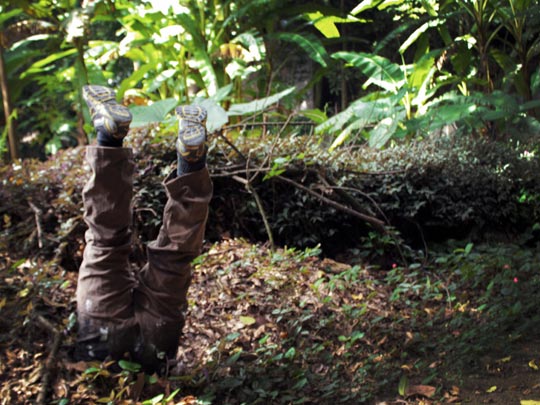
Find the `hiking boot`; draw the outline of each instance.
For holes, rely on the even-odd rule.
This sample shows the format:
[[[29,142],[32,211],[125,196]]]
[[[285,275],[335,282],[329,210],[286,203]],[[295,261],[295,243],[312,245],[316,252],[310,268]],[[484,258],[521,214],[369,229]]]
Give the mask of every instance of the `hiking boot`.
[[[111,137],[120,140],[126,136],[132,119],[132,116],[128,108],[116,102],[116,93],[111,89],[104,86],[94,85],[87,85],[83,87],[83,97],[87,104],[90,110],[92,121],[98,135]]]
[[[206,126],[207,110],[200,106],[188,105],[180,106],[175,109],[176,114],[179,120],[178,140],[176,145],[178,156],[190,165],[204,160],[206,153],[206,147],[205,143],[207,134]]]

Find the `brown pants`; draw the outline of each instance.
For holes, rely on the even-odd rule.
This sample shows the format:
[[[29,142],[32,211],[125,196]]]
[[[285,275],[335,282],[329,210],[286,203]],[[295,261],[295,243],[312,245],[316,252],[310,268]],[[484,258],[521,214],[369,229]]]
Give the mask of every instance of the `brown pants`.
[[[123,148],[95,147],[87,147],[87,160],[91,167],[92,174],[83,191],[85,221],[89,227],[85,236],[86,244],[77,287],[77,307],[79,327],[79,342],[89,342],[87,348],[92,356],[92,349],[99,350],[96,341],[102,342],[108,353],[116,357],[129,351],[144,364],[175,356],[187,306],[186,294],[191,280],[191,261],[200,253],[208,211],[208,205],[212,195],[212,186],[207,168],[177,177],[175,173],[168,176],[163,183],[168,199],[164,210],[162,227],[156,240],[149,243],[147,249],[148,263],[139,271],[133,271],[130,266],[133,182],[134,163],[131,149]]]

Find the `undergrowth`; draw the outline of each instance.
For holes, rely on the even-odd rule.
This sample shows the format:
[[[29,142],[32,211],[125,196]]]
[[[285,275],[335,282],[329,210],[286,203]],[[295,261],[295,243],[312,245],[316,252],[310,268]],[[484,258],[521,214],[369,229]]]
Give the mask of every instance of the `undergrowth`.
[[[433,388],[428,400],[447,402],[458,397],[453,387],[465,370],[476,367],[484,352],[508,350],[512,343],[530,337],[538,328],[539,253],[533,224],[538,221],[538,157],[534,150],[467,140],[436,139],[422,144],[396,147],[377,153],[367,150],[342,151],[332,155],[304,137],[263,141],[257,136],[236,144],[257,165],[274,149],[266,175],[252,184],[264,201],[267,217],[282,247],[274,249],[254,241],[265,238],[261,215],[251,192],[231,177],[245,166],[228,144],[212,140],[210,160],[216,193],[211,210],[209,236],[204,254],[195,261],[194,283],[190,291],[188,320],[179,353],[180,361],[166,377],[144,375],[137,364],[126,361],[99,364],[74,362],[70,356],[75,334],[74,289],[84,243],[80,191],[88,172],[81,149],[65,150],[48,162],[28,161],[0,168],[0,235],[0,403],[35,403],[39,395],[46,395],[52,403],[235,404],[368,403],[376,398],[414,399],[420,385]],[[135,249],[131,258],[135,269],[144,261],[144,243],[154,237],[160,224],[165,194],[159,184],[174,160],[174,149],[162,146],[173,143],[174,135],[149,128],[129,138],[135,148],[137,168],[134,205]],[[351,203],[339,191],[346,191],[366,213],[383,218],[391,224],[383,235],[299,189],[279,181],[279,173],[344,204]],[[431,240],[406,238],[413,233],[427,237],[442,229],[444,238],[462,226],[470,238],[434,246]],[[479,235],[488,228],[508,232],[506,237],[485,244]],[[57,353],[52,355],[51,335],[62,337]],[[336,248],[334,260],[328,258],[328,245]],[[253,236],[249,243],[237,235]]]
[[[103,363],[74,363],[69,353],[74,337],[74,273],[59,273],[52,263],[38,261],[10,262],[8,256],[3,256],[1,312],[10,320],[10,332],[1,334],[2,353],[0,371],[2,404],[18,398],[19,403],[34,403],[40,384],[39,371],[50,347],[49,331],[37,325],[36,316],[48,317],[63,336],[63,344],[55,360],[56,366],[52,371],[55,383],[48,394],[54,403],[232,404],[370,403],[376,398],[397,398],[402,391],[404,400],[414,401],[414,386],[433,387],[433,392],[425,401],[443,402],[456,397],[451,390],[488,352],[504,353],[513,343],[530,337],[538,327],[539,250],[516,244],[475,245],[459,242],[432,251],[429,258],[419,254],[417,262],[380,268],[364,264],[350,265],[321,258],[319,248],[300,250],[290,248],[273,251],[241,240],[230,240],[209,246],[195,262],[195,279],[189,295],[188,320],[179,353],[180,364],[171,369],[168,377],[144,375],[137,364],[126,361]]]

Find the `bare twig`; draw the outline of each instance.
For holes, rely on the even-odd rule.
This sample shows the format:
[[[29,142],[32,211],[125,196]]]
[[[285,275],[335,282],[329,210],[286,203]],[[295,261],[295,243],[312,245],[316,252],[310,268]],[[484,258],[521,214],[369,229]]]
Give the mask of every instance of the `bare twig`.
[[[367,194],[356,188],[349,187],[331,186],[332,189],[338,191],[351,191],[359,194],[369,200],[373,205],[386,222],[388,225],[390,222],[384,212],[373,198]],[[349,194],[349,198],[353,199]]]
[[[250,162],[250,158],[245,156],[220,130],[218,134],[238,155],[244,161],[244,165],[233,166],[236,171],[222,174],[214,174],[215,177],[220,177],[231,176],[234,180],[243,184],[246,188],[254,197],[264,223],[267,234],[272,247],[274,247],[273,237],[270,225],[259,195],[252,185],[252,183],[260,173],[270,170],[266,166],[270,160],[273,151],[280,137],[276,135],[276,139],[272,144],[271,149],[259,167],[254,168]],[[341,211],[358,218],[370,224],[376,229],[383,233],[387,232],[385,222],[373,216],[362,213],[358,208],[358,203],[351,204],[354,208],[341,204],[297,182],[282,175],[276,176],[276,178],[283,182],[288,183],[308,193],[329,205]],[[289,116],[287,121],[282,124],[280,135],[290,122],[293,116]],[[328,186],[332,184],[318,174],[321,181]],[[245,174],[245,178],[239,176],[239,174]],[[349,204],[353,198],[349,196]]]
[[[299,183],[284,176],[279,175],[275,177],[282,181],[290,184],[301,190],[306,192],[311,195],[319,199],[329,205],[337,209],[371,224],[377,229],[381,231],[385,231],[385,226],[384,222],[376,218],[359,212],[349,207],[343,205],[322,195]]]
[[[348,170],[344,170],[344,173],[359,175],[391,175],[405,173],[408,171],[406,169],[402,169],[400,170],[383,171],[375,172],[362,171]]]
[[[253,195],[260,214],[263,221],[272,252],[275,248],[273,233],[265,210],[260,196],[252,184],[262,170],[265,170],[265,167],[271,159],[272,153],[279,140],[280,136],[290,122],[293,116],[291,114],[287,120],[283,123],[279,133],[275,138],[270,150],[263,162],[257,169],[253,170],[251,168],[250,158],[241,153],[232,142],[231,142],[224,136],[222,132],[219,132],[219,136],[234,150],[245,161],[245,168],[243,171],[246,177],[245,179],[235,175],[232,176],[233,179],[243,184],[248,192]],[[255,174],[250,176],[250,172]]]
[[[34,213],[36,227],[37,233],[38,246],[40,249],[43,248],[43,234],[42,230],[41,219],[42,211],[34,204],[30,201],[28,201],[28,204],[33,211]]]
[[[57,353],[59,349],[62,337],[62,334],[46,319],[40,314],[36,319],[41,326],[54,336],[52,347],[47,358],[40,371],[41,377],[41,389],[36,404],[39,405],[45,405],[50,384],[51,374],[53,368]]]
[[[246,187],[249,192],[253,194],[256,203],[264,223],[265,229],[268,236],[271,251],[273,252],[275,249],[275,245],[272,230],[269,221],[268,221],[266,212],[262,203],[262,201],[258,193],[252,185],[251,183],[247,183]]]
[[[224,169],[214,170],[211,175],[213,177],[230,177],[241,174],[258,173],[266,173],[270,171],[270,168],[247,168],[242,169],[237,169],[233,171],[228,171]],[[221,170],[221,173],[215,173],[219,171],[220,170]]]
[[[221,130],[217,132],[217,134],[220,138],[224,140],[224,142],[234,150],[242,159],[242,160],[247,161],[247,159],[245,155],[231,142],[230,142],[228,138],[224,135],[222,130]]]
[[[289,115],[287,119],[283,124],[279,132],[275,137],[273,144],[271,146],[270,151],[266,154],[265,158],[259,168],[259,169],[263,169],[268,163],[271,159],[273,154],[273,152],[282,134],[290,122],[293,117],[293,115]],[[258,173],[255,173],[249,180],[250,184],[258,175]]]
[[[266,212],[262,203],[262,201],[258,193],[252,185],[250,181],[244,178],[234,175],[232,178],[245,186],[247,191],[252,194],[254,198],[265,227],[266,232],[270,243],[271,250],[274,251],[275,247],[273,235],[267,216]]]
[[[152,213],[155,217],[158,217],[160,215],[152,208],[138,208],[134,210],[136,211],[134,212],[148,212]]]
[[[296,122],[281,121],[279,122],[253,122],[249,123],[249,122],[237,124],[228,125],[223,127],[223,130],[231,129],[233,128],[255,126],[278,126],[282,125],[301,126],[315,126],[316,124],[312,122],[308,121]]]

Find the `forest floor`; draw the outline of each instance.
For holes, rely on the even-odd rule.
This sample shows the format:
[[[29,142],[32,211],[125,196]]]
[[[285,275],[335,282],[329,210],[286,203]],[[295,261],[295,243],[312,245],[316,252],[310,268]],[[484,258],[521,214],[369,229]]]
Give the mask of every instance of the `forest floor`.
[[[459,282],[455,271],[437,274],[413,264],[406,268],[396,266],[392,269],[347,264],[319,257],[319,250],[269,249],[237,238],[206,246],[205,253],[195,261],[194,279],[189,295],[190,308],[177,364],[171,365],[168,376],[146,375],[128,359],[117,362],[94,363],[78,362],[71,358],[75,334],[74,295],[77,272],[63,271],[53,264],[31,259],[13,262],[6,251],[0,257],[0,404],[265,404],[397,404],[482,403],[531,405],[540,402],[540,334],[533,318],[538,301],[527,304],[531,291],[538,291],[536,277],[537,250],[521,254],[500,248],[497,263],[485,263],[488,268],[501,265],[489,285],[480,280]],[[475,269],[486,257],[466,249],[438,259],[446,268],[466,270],[469,262]],[[526,264],[533,264],[528,274]]]
[[[540,358],[540,340],[534,338],[514,345],[511,350],[499,357],[491,355],[482,359],[482,368],[475,372],[465,372],[462,377],[461,394],[464,403],[479,404],[506,404],[510,405],[517,404],[531,405],[540,404],[540,376],[537,363]]]

